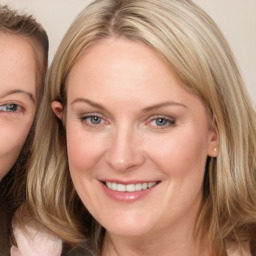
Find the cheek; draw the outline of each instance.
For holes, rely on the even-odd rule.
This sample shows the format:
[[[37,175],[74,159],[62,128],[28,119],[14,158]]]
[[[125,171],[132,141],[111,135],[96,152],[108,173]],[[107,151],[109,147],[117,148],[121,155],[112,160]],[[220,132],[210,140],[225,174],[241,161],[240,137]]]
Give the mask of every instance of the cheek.
[[[207,157],[207,137],[203,135],[201,136],[195,136],[195,134],[190,132],[178,132],[174,134],[169,134],[160,138],[156,142],[151,138],[147,139],[152,141],[147,144],[148,152],[151,159],[158,164],[159,168],[164,172],[169,175],[183,176],[184,175],[193,175],[194,170],[196,174],[200,173],[201,175],[204,173],[205,165]],[[160,145],[157,147],[154,145]]]
[[[95,176],[98,173],[94,171],[98,166],[99,162],[101,161],[101,157],[104,151],[104,141],[101,137],[94,134],[89,135],[85,132],[80,129],[76,129],[76,124],[71,124],[66,126],[67,142],[67,148],[69,167],[71,178],[73,182],[75,188],[79,196],[88,209],[92,210],[98,207],[94,205],[96,201],[94,196],[95,184],[96,181]]]
[[[18,122],[20,123],[12,122],[5,122],[1,124],[0,133],[0,139],[1,143],[0,148],[0,154],[16,154],[20,152],[25,142],[32,125],[32,121],[27,121],[29,122]]]
[[[4,175],[8,173],[17,160],[25,142],[28,134],[30,130],[32,123],[33,122],[18,122],[20,123],[10,122],[5,120],[1,120],[0,135],[0,164],[1,168],[0,172],[0,180]]]
[[[74,173],[85,174],[85,171],[92,170],[98,162],[101,155],[102,155],[104,142],[102,138],[98,136],[93,136],[93,134],[89,135],[85,132],[81,131],[80,129],[76,129],[76,124],[72,125],[72,124],[67,126],[67,146],[69,166],[71,174]]]

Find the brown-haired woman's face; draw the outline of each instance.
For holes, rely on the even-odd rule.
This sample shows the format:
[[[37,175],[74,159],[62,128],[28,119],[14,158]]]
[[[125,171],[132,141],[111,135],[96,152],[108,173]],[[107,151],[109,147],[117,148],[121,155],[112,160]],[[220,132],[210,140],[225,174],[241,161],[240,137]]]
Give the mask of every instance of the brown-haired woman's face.
[[[0,75],[1,79],[0,84],[0,163],[0,180],[5,176],[15,163],[21,151],[31,127],[35,116],[36,104],[35,94],[36,90],[36,66],[34,52],[30,41],[18,36],[5,33],[0,33]]]

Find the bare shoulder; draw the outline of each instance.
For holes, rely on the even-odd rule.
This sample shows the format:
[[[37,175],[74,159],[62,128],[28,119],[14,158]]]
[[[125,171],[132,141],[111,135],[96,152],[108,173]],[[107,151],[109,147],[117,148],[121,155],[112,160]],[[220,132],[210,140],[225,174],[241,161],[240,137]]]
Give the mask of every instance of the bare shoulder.
[[[60,256],[62,249],[62,241],[49,230],[40,224],[30,218],[25,217],[25,224],[20,221],[19,210],[15,215],[13,222],[13,232],[17,247],[13,245],[11,249],[11,256],[46,256],[44,255]]]
[[[250,248],[249,243],[243,243],[239,245],[235,244],[230,245],[227,250],[227,255],[230,256],[252,256]]]

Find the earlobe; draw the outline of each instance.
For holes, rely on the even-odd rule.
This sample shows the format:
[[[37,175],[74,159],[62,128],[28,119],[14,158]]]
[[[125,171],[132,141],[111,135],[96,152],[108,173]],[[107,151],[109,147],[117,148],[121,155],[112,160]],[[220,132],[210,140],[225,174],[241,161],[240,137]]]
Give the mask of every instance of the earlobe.
[[[58,101],[53,101],[51,105],[53,111],[57,117],[61,120],[62,120],[63,116],[63,105]]]
[[[213,157],[217,157],[219,152],[219,149],[218,142],[214,143],[210,143],[208,150],[208,156]]]
[[[210,134],[209,140],[208,155],[208,156],[213,157],[217,157],[219,152],[219,137],[216,127],[212,127]]]
[[[213,148],[212,148],[210,153],[207,154],[211,157],[217,157],[218,155],[219,150],[217,149],[219,148],[215,147]]]

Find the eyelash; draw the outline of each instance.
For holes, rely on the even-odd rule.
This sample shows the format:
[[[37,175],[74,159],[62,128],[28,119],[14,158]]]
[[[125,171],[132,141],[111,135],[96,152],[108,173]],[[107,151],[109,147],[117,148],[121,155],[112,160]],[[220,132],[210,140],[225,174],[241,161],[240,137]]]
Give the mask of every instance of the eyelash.
[[[153,127],[157,129],[163,129],[167,128],[171,126],[175,126],[176,122],[176,119],[174,118],[163,116],[156,116],[152,118],[146,123],[146,124]],[[97,114],[91,114],[89,115],[80,117],[80,120],[85,123],[86,123],[86,125],[92,128],[99,128],[105,125],[107,122],[103,117]],[[158,121],[163,122],[163,125],[157,125],[156,121],[157,122],[160,122]],[[155,124],[153,126],[151,122],[155,122]],[[93,120],[97,122],[93,124]]]
[[[80,120],[88,126],[92,128],[99,128],[105,124],[101,123],[102,121],[106,122],[108,122],[104,120],[104,118],[97,114],[91,114],[89,115],[80,117]],[[92,121],[94,117],[94,120],[99,119],[100,121],[100,123],[97,123],[93,124]]]
[[[14,113],[20,111],[22,109],[20,105],[13,103],[5,103],[7,104],[0,105],[0,112],[10,113]]]
[[[172,118],[164,116],[157,116],[152,118],[151,118],[149,122],[146,124],[149,124],[153,122],[155,122],[156,124],[157,121],[164,122],[164,125],[159,125],[155,124],[151,126],[158,127],[155,129],[163,129],[167,128],[171,126],[175,126],[176,122],[175,118]]]

